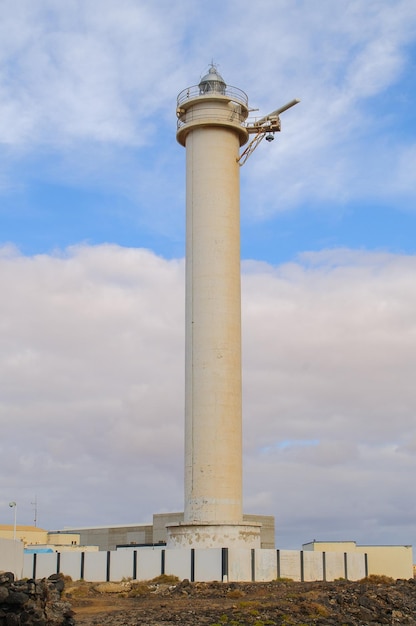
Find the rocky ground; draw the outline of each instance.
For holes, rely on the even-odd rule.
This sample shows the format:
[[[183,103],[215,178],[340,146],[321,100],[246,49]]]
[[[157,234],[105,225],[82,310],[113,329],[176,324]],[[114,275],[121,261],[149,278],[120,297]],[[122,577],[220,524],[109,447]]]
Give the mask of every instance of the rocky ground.
[[[65,587],[65,582],[59,574],[52,575],[47,579],[38,580],[28,579],[15,580],[14,574],[10,572],[0,572],[0,626],[74,626],[73,612],[69,603],[62,600],[62,593]]]
[[[162,577],[148,583],[133,582],[92,584],[67,582],[63,598],[70,602],[75,613],[74,618],[77,626],[228,626],[320,625],[355,626],[386,624],[407,624],[416,625],[416,580],[394,581],[388,578],[376,577],[357,582],[350,582],[342,580],[330,583],[317,582],[309,583],[298,583],[290,581],[278,581],[267,583],[191,583],[187,581],[179,582]]]

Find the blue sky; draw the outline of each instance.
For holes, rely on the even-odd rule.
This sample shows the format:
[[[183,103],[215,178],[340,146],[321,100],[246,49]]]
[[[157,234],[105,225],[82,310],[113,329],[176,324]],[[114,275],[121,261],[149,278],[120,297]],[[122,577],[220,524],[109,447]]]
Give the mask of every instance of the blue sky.
[[[2,114],[1,240],[15,242],[25,254],[46,252],[82,241],[150,247],[165,256],[177,256],[184,251],[184,153],[175,142],[175,97],[182,88],[197,83],[213,57],[227,81],[248,92],[250,105],[264,113],[297,96],[303,103],[282,115],[282,133],[273,145],[262,145],[242,170],[242,223],[243,257],[281,262],[294,257],[299,250],[349,246],[414,253],[414,240],[409,234],[414,223],[414,140],[416,129],[414,105],[415,44],[412,31],[413,9],[408,2],[386,3],[322,2],[317,9],[313,2],[260,3],[259,10],[233,2],[203,4],[196,14],[186,1],[171,9],[163,2],[137,4],[104,2],[101,17],[95,15],[93,3],[69,2],[64,9],[44,1],[31,8],[24,2],[13,5],[3,1]],[[254,33],[251,21],[259,13],[270,16]],[[202,22],[208,25],[201,42],[198,36]]]
[[[0,1],[0,286],[5,304],[0,315],[0,418],[3,431],[0,503],[17,500],[22,522],[29,523],[36,493],[43,527],[149,521],[153,512],[182,509],[183,335],[183,265],[185,234],[185,151],[176,141],[176,95],[185,87],[197,84],[213,59],[227,83],[246,91],[255,115],[267,113],[296,97],[302,102],[282,115],[282,131],[271,144],[262,143],[241,169],[245,455],[245,500],[247,512],[276,514],[277,542],[282,547],[296,547],[311,539],[353,539],[364,542],[416,543],[414,524],[416,509],[408,491],[415,468],[416,441],[414,375],[415,362],[416,164],[416,6],[407,0],[274,0],[170,3],[164,0],[99,0],[66,0]],[[5,508],[0,523],[7,523],[10,512]],[[133,502],[129,496],[134,489],[141,496]]]

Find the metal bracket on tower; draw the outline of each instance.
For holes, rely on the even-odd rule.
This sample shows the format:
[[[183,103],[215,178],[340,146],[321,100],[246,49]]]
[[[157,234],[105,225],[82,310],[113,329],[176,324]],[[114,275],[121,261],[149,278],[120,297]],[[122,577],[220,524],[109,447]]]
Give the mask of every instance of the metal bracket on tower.
[[[249,134],[256,134],[250,142],[237,160],[240,166],[244,165],[248,158],[264,138],[269,142],[273,140],[275,132],[280,132],[281,128],[281,124],[279,115],[300,102],[300,99],[294,99],[285,105],[265,116],[251,123],[247,124],[246,128]]]

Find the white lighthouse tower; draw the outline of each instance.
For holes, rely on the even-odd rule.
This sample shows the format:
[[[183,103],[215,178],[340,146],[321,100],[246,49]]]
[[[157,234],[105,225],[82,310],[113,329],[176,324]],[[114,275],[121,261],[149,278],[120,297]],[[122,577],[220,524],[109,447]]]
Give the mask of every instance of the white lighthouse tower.
[[[183,523],[168,526],[168,547],[233,547],[260,548],[260,524],[243,522],[242,495],[242,404],[241,381],[241,300],[240,277],[240,188],[239,175],[241,162],[268,132],[281,129],[278,114],[264,118],[254,125],[246,124],[249,111],[247,95],[239,89],[227,85],[213,64],[198,85],[186,89],[179,94],[177,102],[177,140],[186,150],[186,344],[185,413],[185,506]],[[242,156],[239,149],[248,141],[250,131],[256,135]]]

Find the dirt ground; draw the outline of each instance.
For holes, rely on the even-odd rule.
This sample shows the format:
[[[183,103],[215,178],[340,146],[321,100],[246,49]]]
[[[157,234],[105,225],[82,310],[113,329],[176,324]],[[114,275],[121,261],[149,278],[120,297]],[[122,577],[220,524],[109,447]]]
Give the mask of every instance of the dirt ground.
[[[192,583],[185,581],[156,580],[146,583],[128,582],[120,583],[67,583],[63,597],[70,602],[75,613],[74,618],[77,626],[271,626],[280,626],[320,624],[354,626],[385,624],[411,624],[416,626],[416,584],[414,580],[400,581],[379,577],[358,582],[350,582],[342,580],[331,583],[298,583],[290,581],[276,581],[268,583]]]

